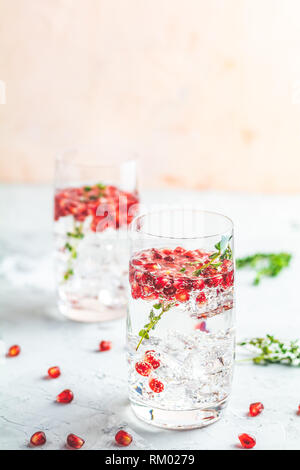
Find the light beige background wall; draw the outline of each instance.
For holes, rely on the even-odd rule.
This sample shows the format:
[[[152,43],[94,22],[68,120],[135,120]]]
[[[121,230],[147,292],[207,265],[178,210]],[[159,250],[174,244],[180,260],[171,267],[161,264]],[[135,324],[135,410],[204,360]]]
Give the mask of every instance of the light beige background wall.
[[[6,104],[0,104],[0,180],[10,182],[34,182],[51,181],[53,173],[53,156],[62,148],[95,141],[101,136],[119,146],[125,145],[138,151],[145,160],[144,183],[150,186],[172,185],[193,188],[212,188],[260,191],[300,191],[300,4],[299,0],[0,0],[0,79],[6,82]]]

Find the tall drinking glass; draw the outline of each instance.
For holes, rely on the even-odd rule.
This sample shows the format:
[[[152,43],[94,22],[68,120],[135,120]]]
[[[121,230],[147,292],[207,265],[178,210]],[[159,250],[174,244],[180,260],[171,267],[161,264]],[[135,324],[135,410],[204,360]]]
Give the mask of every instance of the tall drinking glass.
[[[126,285],[128,273],[128,263],[129,253],[127,243],[127,231],[128,225],[137,213],[139,201],[136,184],[136,163],[132,160],[123,161],[110,155],[100,155],[97,150],[84,149],[67,152],[57,159],[56,166],[55,189],[55,220],[56,268],[58,304],[61,313],[71,319],[84,322],[112,320],[126,314]]]
[[[201,427],[214,422],[220,417],[229,397],[233,371],[235,342],[234,289],[233,225],[230,219],[217,213],[184,209],[167,209],[135,217],[132,223],[131,232],[131,255],[129,273],[130,289],[127,328],[129,375],[129,395],[132,408],[138,417],[156,426],[179,429]]]

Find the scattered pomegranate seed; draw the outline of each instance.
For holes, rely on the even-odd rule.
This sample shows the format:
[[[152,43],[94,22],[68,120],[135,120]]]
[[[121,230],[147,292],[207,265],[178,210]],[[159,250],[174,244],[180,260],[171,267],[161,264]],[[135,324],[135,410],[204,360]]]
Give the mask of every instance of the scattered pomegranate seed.
[[[81,438],[77,436],[74,434],[69,434],[67,437],[67,443],[70,447],[75,449],[79,449],[84,445],[85,441]]]
[[[151,350],[150,351],[146,351],[144,358],[145,362],[149,363],[152,367],[154,369],[158,369],[156,368],[160,367],[160,362],[155,356],[155,351]]]
[[[38,431],[31,436],[30,443],[35,446],[39,446],[45,444],[46,442],[46,436],[44,432],[40,431]]]
[[[199,323],[195,325],[195,329],[198,330],[202,331],[203,332],[209,333],[209,331],[206,327],[206,321],[203,321],[199,322]]]
[[[117,432],[115,436],[115,440],[119,445],[124,446],[129,446],[131,443],[133,439],[131,435],[127,432],[123,430],[121,430]]]
[[[161,393],[164,389],[164,386],[162,382],[157,379],[154,378],[149,381],[149,386],[153,392],[157,393]]]
[[[245,433],[241,434],[238,437],[243,448],[249,449],[253,448],[256,444],[256,439],[253,437]]]
[[[14,345],[10,347],[8,351],[8,356],[10,357],[14,357],[19,355],[21,350],[20,346],[16,345]]]
[[[49,377],[54,378],[56,378],[60,376],[61,375],[60,368],[57,366],[53,366],[55,367],[51,367],[48,369],[48,373]]]
[[[111,349],[112,345],[113,344],[109,341],[101,341],[99,345],[99,349],[101,352],[106,351]]]
[[[135,368],[137,372],[138,373],[143,376],[149,376],[152,370],[152,369],[151,365],[148,362],[142,361],[135,363]]]
[[[253,417],[257,416],[259,414],[263,411],[264,407],[264,406],[261,402],[258,402],[250,404],[249,409],[249,415]]]
[[[57,396],[56,401],[60,403],[65,403],[65,404],[69,403],[73,400],[74,396],[72,391],[68,389],[67,389],[63,391],[58,395]]]

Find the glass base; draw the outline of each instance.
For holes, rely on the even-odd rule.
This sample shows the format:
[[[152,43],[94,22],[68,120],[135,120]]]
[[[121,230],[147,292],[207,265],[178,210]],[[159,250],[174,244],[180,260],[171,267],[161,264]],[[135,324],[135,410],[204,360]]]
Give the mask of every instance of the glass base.
[[[227,400],[220,402],[219,404],[202,409],[184,410],[168,410],[150,407],[131,402],[131,406],[134,413],[138,418],[147,423],[157,427],[178,430],[191,429],[204,427],[213,423],[219,420],[227,403]]]
[[[124,317],[126,314],[126,308],[122,306],[118,307],[108,307],[101,305],[99,305],[99,301],[85,300],[85,303],[78,303],[77,305],[73,305],[69,303],[60,301],[58,302],[58,306],[60,313],[69,319],[74,321],[81,322],[103,322],[112,321]]]

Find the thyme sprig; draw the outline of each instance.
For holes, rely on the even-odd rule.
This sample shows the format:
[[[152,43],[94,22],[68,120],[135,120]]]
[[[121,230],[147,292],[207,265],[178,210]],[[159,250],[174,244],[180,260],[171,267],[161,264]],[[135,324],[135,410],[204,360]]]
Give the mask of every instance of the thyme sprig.
[[[258,285],[260,282],[262,277],[274,277],[278,275],[284,268],[288,267],[291,259],[292,255],[288,253],[283,252],[278,254],[272,253],[271,254],[265,253],[259,253],[249,256],[242,258],[237,259],[236,264],[238,269],[246,267],[252,268],[256,271],[256,275],[253,282],[254,285]]]
[[[171,307],[175,305],[175,302],[171,303],[164,303],[162,300],[160,303],[154,304],[150,312],[149,317],[149,322],[140,330],[139,335],[141,338],[136,348],[137,351],[141,344],[144,339],[149,339],[149,332],[154,329],[164,313],[168,311]]]
[[[232,251],[230,246],[229,243],[232,237],[233,236],[227,237],[222,235],[222,239],[214,246],[217,251],[213,253],[209,256],[210,260],[205,264],[198,269],[193,272],[194,277],[195,276],[199,276],[202,272],[205,269],[210,266],[217,268],[221,265],[222,261],[226,259],[232,259]],[[218,262],[215,263],[213,262],[218,259]]]
[[[263,365],[272,364],[283,364],[293,366],[300,366],[300,347],[299,340],[289,341],[282,341],[269,334],[262,338],[252,338],[238,343],[239,346],[243,347],[256,354],[254,357],[236,362],[248,361],[252,360],[254,364],[259,364]]]
[[[69,252],[69,256],[67,262],[67,269],[64,274],[63,279],[63,281],[67,281],[68,279],[74,275],[73,264],[74,259],[76,259],[78,255],[77,251],[78,245],[80,239],[84,238],[83,228],[83,224],[81,223],[77,225],[76,226],[76,222],[74,222],[74,227],[73,232],[67,232],[67,235],[69,239],[66,243],[64,247],[64,249],[68,251]],[[71,239],[75,239],[72,244]]]

